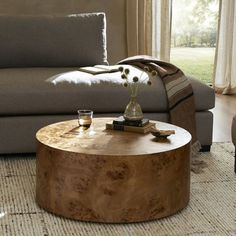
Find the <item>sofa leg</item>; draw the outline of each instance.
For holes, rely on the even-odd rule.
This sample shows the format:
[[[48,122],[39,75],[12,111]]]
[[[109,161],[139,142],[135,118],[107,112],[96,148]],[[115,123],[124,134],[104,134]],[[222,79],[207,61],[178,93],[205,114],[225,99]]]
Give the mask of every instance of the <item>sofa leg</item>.
[[[210,152],[211,146],[212,145],[202,145],[200,151],[201,152]]]

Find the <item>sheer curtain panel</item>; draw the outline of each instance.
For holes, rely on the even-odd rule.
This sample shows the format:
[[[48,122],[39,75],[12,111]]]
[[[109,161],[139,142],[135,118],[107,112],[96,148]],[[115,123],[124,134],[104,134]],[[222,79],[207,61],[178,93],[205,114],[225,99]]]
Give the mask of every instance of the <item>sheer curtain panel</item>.
[[[163,60],[169,62],[170,60],[170,56],[171,34],[171,11],[172,1],[170,0],[153,0],[152,6],[153,16],[153,22],[152,29],[153,33],[152,38],[152,55],[156,57],[161,60]]]
[[[151,55],[152,51],[152,15],[152,0],[126,0],[127,12],[127,44],[128,56],[139,55],[143,54],[150,55]]]
[[[214,79],[214,85],[215,91],[224,94],[236,94],[236,4],[235,0],[220,0],[220,16],[219,21],[218,40],[216,52],[215,68]]]

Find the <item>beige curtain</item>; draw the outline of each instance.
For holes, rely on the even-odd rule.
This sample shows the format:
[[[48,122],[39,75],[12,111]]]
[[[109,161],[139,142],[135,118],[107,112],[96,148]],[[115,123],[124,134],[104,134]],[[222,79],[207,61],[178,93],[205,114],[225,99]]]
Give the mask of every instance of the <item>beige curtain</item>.
[[[128,56],[139,55],[151,55],[152,51],[152,15],[152,0],[126,0],[127,8],[127,46]]]
[[[215,65],[214,80],[213,84],[214,84],[215,91],[224,94],[236,94],[236,4],[235,0],[220,0],[220,16],[219,21],[218,40],[216,52]]]
[[[170,57],[171,35],[171,0],[154,0],[152,6],[153,17],[152,18],[153,22],[152,29],[153,32],[152,37],[152,55],[156,57],[161,60],[163,60],[168,62],[170,61]]]

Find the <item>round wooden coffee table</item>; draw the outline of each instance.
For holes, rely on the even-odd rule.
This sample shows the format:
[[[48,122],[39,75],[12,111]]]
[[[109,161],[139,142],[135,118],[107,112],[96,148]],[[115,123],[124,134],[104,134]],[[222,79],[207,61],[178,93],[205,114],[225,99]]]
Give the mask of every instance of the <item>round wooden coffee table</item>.
[[[78,126],[78,121],[74,120],[57,123],[47,126],[39,130],[36,135],[38,146],[37,151],[36,200],[39,206],[52,213],[74,219],[85,221],[114,223],[147,221],[171,215],[187,206],[189,200],[190,186],[190,149],[191,135],[185,130],[176,126],[161,122],[156,122],[156,126],[160,129],[174,129],[176,134],[170,136],[166,139],[158,139],[150,134],[141,134],[121,131],[105,130],[105,124],[112,118],[95,118],[91,127],[84,132]]]

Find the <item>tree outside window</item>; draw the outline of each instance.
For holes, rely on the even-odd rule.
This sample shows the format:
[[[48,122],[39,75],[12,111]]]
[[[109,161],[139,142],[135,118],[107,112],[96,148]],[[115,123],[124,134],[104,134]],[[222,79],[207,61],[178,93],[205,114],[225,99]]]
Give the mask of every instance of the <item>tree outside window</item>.
[[[193,76],[207,83],[211,83],[213,75],[214,59],[216,43],[219,8],[219,0],[173,0],[172,4],[172,22],[171,53],[171,62],[178,66],[188,75]]]

